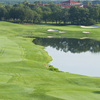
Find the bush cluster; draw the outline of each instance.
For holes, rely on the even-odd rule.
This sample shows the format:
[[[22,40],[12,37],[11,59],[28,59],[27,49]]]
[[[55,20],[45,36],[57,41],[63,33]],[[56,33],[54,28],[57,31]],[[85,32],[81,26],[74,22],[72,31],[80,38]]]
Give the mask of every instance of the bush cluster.
[[[60,72],[58,68],[55,68],[51,65],[50,64],[48,69],[52,71]]]

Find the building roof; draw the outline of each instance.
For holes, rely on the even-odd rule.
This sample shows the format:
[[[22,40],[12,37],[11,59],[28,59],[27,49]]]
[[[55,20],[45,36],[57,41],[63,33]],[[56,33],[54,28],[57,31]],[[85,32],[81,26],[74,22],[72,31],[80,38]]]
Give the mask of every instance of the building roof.
[[[60,2],[63,3],[70,4],[68,3],[75,4],[79,4],[81,3],[74,1],[70,0],[68,1]]]

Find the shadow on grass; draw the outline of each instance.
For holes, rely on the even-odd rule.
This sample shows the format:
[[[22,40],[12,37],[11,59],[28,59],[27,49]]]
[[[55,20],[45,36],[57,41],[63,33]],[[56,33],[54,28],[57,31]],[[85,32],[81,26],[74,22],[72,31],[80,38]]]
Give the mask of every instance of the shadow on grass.
[[[100,91],[95,91],[92,93],[99,94],[100,94]]]

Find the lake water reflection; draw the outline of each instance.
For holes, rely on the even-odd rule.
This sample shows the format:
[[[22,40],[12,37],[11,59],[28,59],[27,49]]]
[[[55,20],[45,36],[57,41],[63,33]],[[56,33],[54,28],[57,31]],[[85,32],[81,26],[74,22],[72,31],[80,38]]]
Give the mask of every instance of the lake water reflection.
[[[52,65],[62,71],[67,72],[78,74],[90,76],[96,76],[100,77],[100,41],[98,41],[90,39],[71,39],[67,38],[69,39],[63,38],[36,38],[33,42],[38,45],[41,45],[45,47],[45,49],[48,53],[53,59],[50,63]]]

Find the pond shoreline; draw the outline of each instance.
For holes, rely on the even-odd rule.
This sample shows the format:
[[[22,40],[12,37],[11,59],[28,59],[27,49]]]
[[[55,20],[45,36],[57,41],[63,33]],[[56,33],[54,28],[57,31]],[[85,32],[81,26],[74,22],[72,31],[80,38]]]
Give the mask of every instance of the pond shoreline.
[[[52,59],[55,59],[53,60],[49,64],[53,65],[55,68],[58,68],[60,71],[64,71],[64,72],[70,72],[70,73],[74,73],[74,74],[87,75],[87,76],[100,77],[99,73],[98,75],[89,75],[89,74],[85,74],[86,73],[85,70],[83,69],[84,70],[84,73],[78,73],[78,72],[75,72],[74,71],[73,72],[70,70],[70,71],[68,71],[69,68],[65,70],[60,67],[59,65],[61,65],[61,64],[63,65],[62,67],[64,67],[64,66],[72,66],[72,65],[69,65],[67,64],[67,65],[63,65],[65,63],[63,62],[63,64],[58,62],[62,62],[61,59],[59,61],[56,61],[56,56],[60,58],[63,58],[63,57],[59,57],[59,55],[61,55],[62,54],[62,52],[65,52],[65,54],[62,56],[66,55],[70,57],[70,55],[73,55],[73,57],[76,55],[77,56],[81,57],[79,58],[79,61],[81,61],[81,63],[80,64],[83,63],[83,61],[81,59],[83,59],[85,56],[83,54],[85,54],[87,59],[87,55],[88,55],[88,58],[90,56],[90,58],[88,59],[89,62],[89,59],[91,59],[90,62],[92,59],[91,58],[94,58],[95,56],[91,55],[91,53],[94,53],[95,54],[95,53],[100,53],[100,42],[95,40],[91,40],[91,39],[84,39],[84,40],[81,40],[81,39],[73,39],[71,38],[70,40],[69,38],[51,38],[50,40],[49,38],[40,38],[39,37],[37,38],[33,41],[37,45],[38,44],[38,45],[41,45],[45,47],[44,49],[46,52],[48,52],[48,55],[52,57]],[[77,69],[80,69],[80,72],[81,72],[81,69],[80,68],[83,67],[84,68],[86,66],[84,63],[83,65],[80,65],[80,67],[78,67],[79,65],[77,66],[77,64],[76,65],[73,65],[73,68],[72,69],[76,70],[76,69],[74,69],[75,66],[77,66],[78,68]],[[58,51],[55,51],[57,48],[58,50],[61,50],[61,52],[59,51],[59,54],[57,54],[56,56],[52,56],[56,54],[56,52],[58,52]],[[69,49],[66,47],[66,50],[65,50],[65,46],[67,46],[69,47],[72,46],[73,49],[70,48]],[[84,59],[84,62],[86,62],[88,64],[88,62]],[[70,55],[69,55],[69,51],[67,51],[67,50],[70,50]],[[87,65],[87,68],[91,69],[89,68],[89,65]],[[98,63],[97,66],[100,64],[98,62],[95,62]],[[57,46],[57,44],[60,45],[60,46]],[[68,58],[64,58],[68,60]],[[73,59],[73,63],[74,63],[74,59]],[[54,48],[56,49],[53,51]],[[57,62],[60,64],[58,65]],[[98,48],[95,50],[95,48]],[[68,52],[68,55],[66,54]],[[93,65],[91,66],[93,68]],[[61,42],[63,43],[61,44]],[[74,45],[72,46],[72,44]],[[80,52],[80,54],[78,54]],[[89,52],[91,52],[90,54]],[[95,59],[97,59],[97,57]],[[76,58],[78,60],[78,58]],[[71,62],[70,60],[69,62]],[[64,47],[64,50],[63,47]],[[89,51],[89,52],[86,52]],[[55,53],[52,53],[55,52]],[[59,67],[56,66],[59,66]],[[58,41],[58,40],[60,40]],[[53,41],[51,42],[51,41]],[[71,42],[71,41],[73,41]],[[56,44],[56,43],[58,43]],[[51,45],[49,46],[49,45]],[[60,46],[62,46],[60,47]],[[76,46],[74,47],[74,46]],[[50,48],[48,49],[48,48]],[[88,48],[86,49],[86,48]],[[49,50],[49,49],[51,49]],[[76,49],[74,50],[74,49]],[[77,50],[75,51],[75,50]],[[74,53],[76,53],[74,54]],[[88,54],[86,55],[86,54]],[[65,61],[65,62],[67,62]],[[55,42],[56,42],[56,43]],[[38,43],[39,43],[39,44]],[[59,43],[60,43],[60,44]],[[84,44],[84,45],[83,45]],[[58,48],[59,48],[59,49]],[[52,51],[52,52],[51,51]],[[81,55],[81,56],[80,55]],[[92,57],[93,56],[93,57]],[[99,57],[99,56],[98,56]],[[58,59],[58,58],[57,58]],[[72,58],[71,59],[72,59]],[[99,59],[99,58],[98,58]],[[64,60],[64,59],[63,59]],[[97,60],[98,61],[98,60]],[[56,61],[56,62],[55,62]],[[55,62],[55,63],[54,62]],[[92,63],[92,62],[91,63]],[[54,64],[53,64],[54,63]],[[94,65],[95,66],[95,65]],[[87,72],[88,73],[88,72]],[[98,75],[99,75],[99,76]]]

